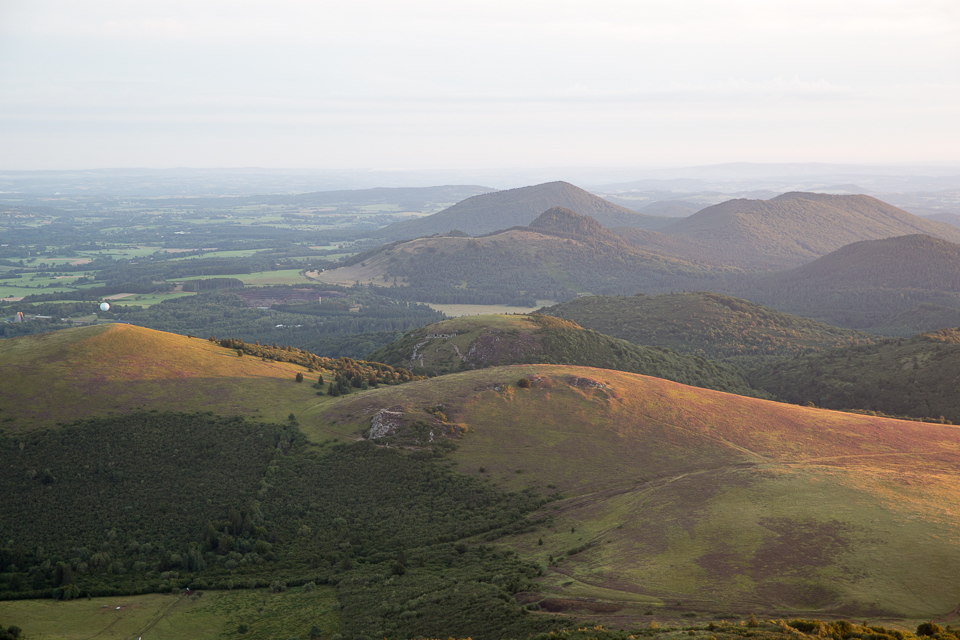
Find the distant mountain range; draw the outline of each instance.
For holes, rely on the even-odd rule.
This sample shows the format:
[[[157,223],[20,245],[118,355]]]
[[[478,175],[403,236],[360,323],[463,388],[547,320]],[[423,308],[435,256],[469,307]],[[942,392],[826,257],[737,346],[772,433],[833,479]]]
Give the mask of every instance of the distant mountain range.
[[[473,235],[479,235],[516,226],[526,226],[546,210],[557,206],[569,209],[581,215],[588,215],[607,227],[624,227],[655,228],[670,222],[660,217],[641,213],[608,201],[566,182],[552,182],[538,185],[478,195],[469,198],[435,214],[417,219],[398,222],[379,230],[374,236],[386,240],[409,239],[457,230]]]
[[[921,233],[960,243],[960,229],[946,223],[921,218],[871,197],[862,195],[832,195],[809,193],[787,193],[768,200],[733,200],[709,207],[655,231],[631,229],[619,230],[621,237],[645,249],[688,260],[700,260],[708,263],[734,265],[755,269],[780,269],[802,265],[852,242]]]
[[[537,299],[566,300],[582,293],[660,292],[689,287],[711,279],[710,270],[679,259],[646,251],[626,242],[593,219],[561,207],[554,207],[544,212],[527,226],[520,226],[474,238],[456,233],[391,243],[348,259],[341,268],[316,274],[316,279],[328,283],[367,284],[390,288],[385,294],[403,299],[438,303],[535,305]]]

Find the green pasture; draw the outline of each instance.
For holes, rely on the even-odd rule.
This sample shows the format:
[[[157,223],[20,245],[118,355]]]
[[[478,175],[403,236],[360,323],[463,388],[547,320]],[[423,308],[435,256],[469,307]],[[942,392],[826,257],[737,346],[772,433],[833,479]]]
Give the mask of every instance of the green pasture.
[[[131,246],[115,247],[106,246],[94,251],[78,251],[78,256],[88,257],[93,260],[99,257],[111,256],[115,258],[138,258],[150,256],[163,248],[159,246],[145,246],[129,247]]]
[[[241,280],[246,285],[256,286],[275,285],[312,284],[317,282],[301,275],[300,270],[294,269],[287,270],[282,270],[259,272],[248,274],[239,274],[231,277],[235,277]]]
[[[43,283],[37,281],[31,282],[27,279],[19,279],[17,280],[0,280],[0,299],[14,297],[21,297],[46,293],[52,293],[77,290],[76,288],[63,284],[53,287],[49,287],[43,286]],[[28,284],[29,286],[6,284],[14,282]],[[53,282],[65,283],[69,282],[67,279]]]
[[[306,640],[315,624],[321,632],[320,638],[329,639],[341,629],[335,590],[329,587],[319,587],[311,591],[296,589],[281,593],[271,593],[261,590],[207,591],[200,595],[154,594],[66,601],[44,600],[0,601],[0,620],[21,627],[25,640],[85,640],[92,637],[101,640],[124,640],[138,638],[145,640],[218,640],[224,638],[240,638],[255,640],[296,637]],[[247,630],[239,633],[242,624]]]
[[[536,300],[536,306],[530,307],[520,307],[504,305],[449,304],[423,303],[432,308],[443,313],[449,317],[472,316],[494,314],[523,314],[530,313],[544,306],[552,306],[556,301],[546,300]]]
[[[137,294],[122,298],[117,299],[105,300],[112,305],[134,306],[147,307],[164,301],[182,297],[196,295],[196,292],[184,292],[176,292],[149,294]]]
[[[201,255],[190,255],[177,258],[175,253],[170,254],[172,256],[168,261],[172,262],[202,258],[240,257],[249,257],[264,251],[260,249],[250,249],[248,250],[239,250],[219,251],[205,252]]]

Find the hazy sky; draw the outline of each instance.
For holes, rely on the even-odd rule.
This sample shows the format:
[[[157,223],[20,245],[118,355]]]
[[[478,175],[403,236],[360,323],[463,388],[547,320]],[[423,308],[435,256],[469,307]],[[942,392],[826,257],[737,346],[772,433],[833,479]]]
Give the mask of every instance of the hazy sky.
[[[960,163],[960,3],[956,0],[721,1],[717,0],[597,1],[362,1],[258,2],[195,0],[84,1],[0,0],[0,169],[199,166],[204,167],[428,168],[437,167],[657,167],[739,161],[778,162]]]

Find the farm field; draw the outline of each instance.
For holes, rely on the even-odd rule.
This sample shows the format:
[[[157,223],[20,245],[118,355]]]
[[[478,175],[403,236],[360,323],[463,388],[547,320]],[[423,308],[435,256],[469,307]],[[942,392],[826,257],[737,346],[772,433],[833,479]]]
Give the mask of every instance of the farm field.
[[[205,252],[201,255],[193,255],[181,257],[174,257],[169,260],[171,261],[178,261],[195,259],[199,258],[238,257],[248,257],[257,254],[263,250],[251,249],[249,250],[213,251]]]
[[[0,299],[7,298],[16,298],[39,294],[54,293],[78,290],[76,287],[66,286],[71,280],[60,280],[57,285],[52,287],[38,286],[38,282],[32,282],[26,281],[22,280],[0,280]],[[31,286],[19,286],[11,284],[4,284],[7,282],[15,282],[29,284]]]
[[[112,304],[147,307],[169,300],[196,295],[196,292],[172,291],[174,292],[149,294],[116,294],[113,296],[107,296],[103,299],[108,300]]]
[[[306,284],[316,282],[301,274],[301,271],[296,269],[283,270],[260,272],[249,274],[241,274],[233,276],[243,281],[245,285],[256,286]]]
[[[551,306],[555,304],[555,301],[549,300],[537,300],[535,306],[531,307],[519,307],[504,305],[484,305],[462,304],[446,304],[424,303],[450,317],[455,317],[477,315],[499,314],[530,313],[539,309],[545,306]]]
[[[309,592],[297,589],[282,593],[270,593],[264,590],[206,591],[199,595],[186,596],[182,593],[84,599],[68,601],[40,600],[0,601],[0,620],[17,620],[27,640],[84,640],[89,638],[124,640],[137,637],[146,640],[212,640],[230,637],[241,637],[254,640],[297,637],[306,639],[314,624],[321,630],[323,638],[329,638],[340,630],[339,614],[334,611],[337,596],[332,588],[321,587]],[[241,624],[247,630],[238,635]]]

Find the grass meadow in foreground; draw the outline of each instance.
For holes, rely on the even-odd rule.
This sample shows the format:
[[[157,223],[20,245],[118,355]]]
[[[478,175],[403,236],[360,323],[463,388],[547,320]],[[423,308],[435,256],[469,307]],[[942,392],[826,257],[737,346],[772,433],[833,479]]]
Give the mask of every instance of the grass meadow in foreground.
[[[151,594],[122,597],[79,599],[70,601],[38,600],[0,601],[0,618],[22,628],[25,640],[81,640],[95,637],[99,640],[123,640],[142,637],[146,640],[210,640],[241,637],[247,640],[266,640],[295,637],[306,640],[314,626],[322,633],[317,637],[329,639],[341,629],[335,590],[330,587],[319,587],[312,591],[295,589],[282,593],[271,593],[266,590],[207,591],[200,594]]]

